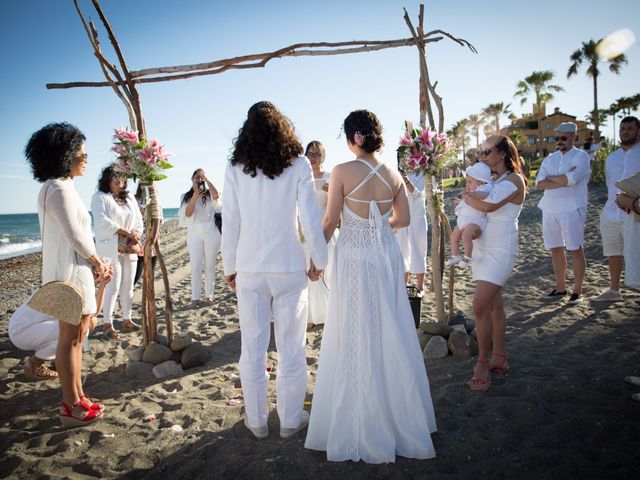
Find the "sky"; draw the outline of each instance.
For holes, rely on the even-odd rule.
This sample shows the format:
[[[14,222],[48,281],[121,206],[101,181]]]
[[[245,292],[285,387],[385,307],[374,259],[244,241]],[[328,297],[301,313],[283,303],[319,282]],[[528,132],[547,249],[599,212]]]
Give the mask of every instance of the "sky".
[[[217,75],[139,86],[149,138],[158,138],[173,155],[169,178],[158,183],[159,199],[165,208],[178,207],[180,194],[189,189],[192,171],[202,167],[215,185],[222,188],[225,168],[235,139],[251,104],[261,100],[272,100],[292,121],[303,144],[319,139],[327,148],[327,169],[353,158],[340,131],[343,120],[352,109],[367,108],[378,115],[384,128],[385,146],[380,155],[384,161],[395,162],[395,150],[405,120],[419,121],[417,48],[403,47],[374,52],[345,55],[275,59],[264,68],[230,71]],[[640,37],[640,2],[629,0],[562,2],[522,2],[487,0],[425,0],[425,30],[441,29],[471,42],[478,50],[477,55],[447,39],[426,46],[430,74],[444,103],[445,128],[494,102],[508,102],[516,115],[532,111],[530,102],[522,106],[513,96],[518,82],[535,70],[553,70],[556,83],[565,88],[547,108],[548,114],[556,107],[581,119],[593,108],[592,82],[582,68],[577,76],[566,79],[571,53],[585,41],[602,38],[623,27]],[[33,132],[53,121],[68,121],[85,132],[89,164],[84,176],[75,180],[75,187],[88,207],[101,169],[115,159],[110,150],[114,128],[129,125],[124,106],[110,88],[45,89],[45,83],[105,80],[71,0],[1,0],[0,11],[0,214],[35,212],[39,184],[33,178],[24,158],[24,146]],[[101,4],[121,46],[130,69],[191,64],[268,51],[303,42],[399,39],[409,37],[403,6],[416,24],[420,1],[398,0],[253,1],[189,0],[159,2],[154,0],[101,0]],[[639,93],[640,51],[636,42],[626,52],[628,63],[616,76],[603,65],[599,83],[599,108],[607,108],[615,99]],[[78,0],[85,15],[97,22],[104,54],[115,64],[116,59],[90,0]],[[611,119],[602,132],[613,137]]]

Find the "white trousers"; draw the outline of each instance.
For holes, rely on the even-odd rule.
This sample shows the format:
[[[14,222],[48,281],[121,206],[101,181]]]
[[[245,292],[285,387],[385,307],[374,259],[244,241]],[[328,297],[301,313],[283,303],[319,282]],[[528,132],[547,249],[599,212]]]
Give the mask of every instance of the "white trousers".
[[[59,321],[56,319],[45,314],[35,311],[23,303],[13,314],[8,323],[8,334],[11,341],[15,346],[21,350],[29,351],[34,350],[36,357],[42,360],[51,360],[55,358],[59,334]]]
[[[307,387],[306,343],[307,278],[304,272],[275,274],[247,273],[238,272],[236,280],[241,337],[240,375],[245,405],[245,413],[249,426],[256,428],[266,426],[268,417],[267,396],[268,373],[266,371],[266,356],[270,338],[271,318],[273,317],[278,360],[276,385],[277,397],[277,407],[281,428],[298,428]]]
[[[187,237],[187,245],[190,259],[191,269],[191,278],[192,300],[201,300],[202,273],[204,268],[205,276],[205,295],[208,299],[212,299],[215,285],[215,274],[216,256],[221,244],[221,236],[216,230],[214,234],[208,235],[204,235],[192,232],[188,232]]]
[[[115,307],[117,297],[119,296],[120,303],[121,319],[126,320],[131,320],[133,297],[133,285],[137,261],[137,255],[123,254],[119,254],[117,261],[113,263],[113,277],[110,282],[106,285],[105,289],[103,311],[103,321],[105,325],[113,325],[113,314]]]

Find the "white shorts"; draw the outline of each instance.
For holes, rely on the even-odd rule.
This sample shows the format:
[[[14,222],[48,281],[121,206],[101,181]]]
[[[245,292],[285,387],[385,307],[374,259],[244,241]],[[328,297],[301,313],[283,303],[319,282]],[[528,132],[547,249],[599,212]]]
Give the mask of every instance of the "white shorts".
[[[552,212],[542,211],[543,215],[542,225],[545,250],[564,247],[569,251],[579,250],[582,246],[584,241],[584,231],[586,219],[586,208],[579,208],[579,209],[567,212]]]
[[[624,220],[613,220],[607,219],[602,213],[600,216],[600,231],[602,240],[603,254],[605,256],[622,256],[624,248],[623,231]]]

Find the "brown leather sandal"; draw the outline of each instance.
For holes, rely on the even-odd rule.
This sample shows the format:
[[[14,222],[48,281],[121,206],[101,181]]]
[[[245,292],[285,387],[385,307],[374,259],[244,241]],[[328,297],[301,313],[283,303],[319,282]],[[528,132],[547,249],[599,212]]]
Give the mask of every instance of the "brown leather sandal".
[[[58,372],[51,370],[42,360],[42,363],[38,362],[34,362],[31,357],[27,357],[24,364],[23,371],[26,378],[30,380],[40,381],[45,380],[49,380],[58,378]]]

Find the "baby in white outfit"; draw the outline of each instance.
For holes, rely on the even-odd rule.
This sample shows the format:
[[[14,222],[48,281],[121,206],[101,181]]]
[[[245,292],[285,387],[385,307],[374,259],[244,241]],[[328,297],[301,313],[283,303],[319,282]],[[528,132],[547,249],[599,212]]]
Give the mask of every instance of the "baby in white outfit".
[[[487,221],[486,214],[472,207],[463,199],[456,198],[453,203],[458,202],[455,211],[457,219],[456,226],[451,235],[451,251],[452,257],[445,262],[446,267],[456,265],[460,268],[466,268],[470,266],[473,247],[473,240],[479,237],[484,229]],[[466,168],[465,173],[467,186],[467,190],[471,192],[483,192],[478,198],[486,198],[491,191],[491,171],[489,166],[481,162],[479,162]],[[461,238],[464,248],[464,256],[459,256],[459,245]]]

